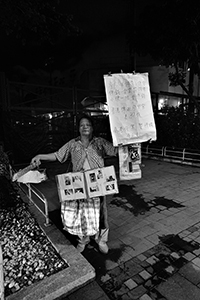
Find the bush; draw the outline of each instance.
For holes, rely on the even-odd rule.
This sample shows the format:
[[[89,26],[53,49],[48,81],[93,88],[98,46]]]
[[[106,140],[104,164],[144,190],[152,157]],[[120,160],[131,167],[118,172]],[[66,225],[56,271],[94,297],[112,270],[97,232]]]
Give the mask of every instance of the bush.
[[[186,109],[181,106],[177,107],[173,107],[165,106],[162,110],[160,115],[156,116],[155,119],[157,131],[157,144],[164,146],[181,148],[200,149],[200,116],[191,111]]]

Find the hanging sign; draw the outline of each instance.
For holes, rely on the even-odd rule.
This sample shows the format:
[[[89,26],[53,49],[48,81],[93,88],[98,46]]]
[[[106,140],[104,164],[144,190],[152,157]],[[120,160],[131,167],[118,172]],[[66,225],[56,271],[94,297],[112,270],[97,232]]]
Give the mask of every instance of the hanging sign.
[[[114,146],[140,143],[150,140],[156,140],[156,130],[152,106],[149,84],[148,73],[135,73],[137,74],[129,73],[126,74],[122,73],[118,73],[120,74],[104,75],[104,80],[109,114],[109,118],[113,143]]]

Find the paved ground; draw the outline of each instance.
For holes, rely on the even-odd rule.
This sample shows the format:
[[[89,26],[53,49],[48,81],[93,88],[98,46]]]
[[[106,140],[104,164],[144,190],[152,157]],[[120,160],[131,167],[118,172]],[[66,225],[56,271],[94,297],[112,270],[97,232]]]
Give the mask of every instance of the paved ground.
[[[85,257],[95,268],[97,276],[95,281],[65,298],[65,300],[92,300],[119,299],[126,300],[130,299],[149,300],[200,300],[200,168],[150,160],[143,159],[142,179],[126,182],[121,182],[119,188],[120,193],[108,199],[108,212],[110,229],[109,242],[110,252],[106,255],[100,254],[95,245],[91,245],[82,253]],[[57,210],[52,209],[51,216],[59,227],[59,215],[55,216]]]

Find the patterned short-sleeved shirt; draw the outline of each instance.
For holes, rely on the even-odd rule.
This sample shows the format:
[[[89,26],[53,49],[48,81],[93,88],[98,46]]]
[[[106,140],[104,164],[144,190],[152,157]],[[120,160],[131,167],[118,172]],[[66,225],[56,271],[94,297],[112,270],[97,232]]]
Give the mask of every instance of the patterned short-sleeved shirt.
[[[109,142],[103,138],[99,137],[94,137],[90,142],[87,148],[84,147],[80,139],[80,137],[71,140],[62,146],[58,151],[54,153],[57,159],[62,163],[66,161],[71,154],[71,158],[73,167],[73,172],[82,171],[83,169],[84,163],[86,159],[87,159],[91,169],[96,168],[103,167],[104,165],[104,156],[106,155],[111,156],[115,156],[117,153],[117,148],[116,148]]]

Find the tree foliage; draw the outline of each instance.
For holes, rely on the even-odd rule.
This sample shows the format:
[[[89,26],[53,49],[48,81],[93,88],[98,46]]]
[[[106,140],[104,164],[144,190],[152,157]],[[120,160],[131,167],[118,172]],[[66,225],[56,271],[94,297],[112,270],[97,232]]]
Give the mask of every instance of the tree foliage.
[[[68,35],[77,34],[78,30],[72,23],[72,16],[68,15],[69,14],[59,12],[59,0],[17,0],[0,0],[0,31],[1,35],[5,35],[11,38],[15,38],[19,41],[24,45],[31,41],[31,42],[40,43],[45,41],[52,44],[56,42],[61,34],[63,33],[67,36]]]
[[[191,99],[193,90],[192,87],[194,74],[200,75],[200,1],[196,0],[162,0],[160,1],[148,1],[148,4],[142,12],[138,19],[136,30],[136,34],[130,34],[129,39],[135,50],[139,54],[144,55],[149,54],[160,64],[167,66],[174,66],[174,74],[171,74],[172,79],[172,84],[179,84],[189,96]],[[182,68],[179,67],[186,61],[191,75],[190,86],[185,87],[185,77],[181,75]]]

